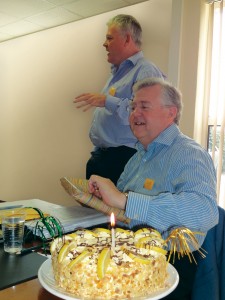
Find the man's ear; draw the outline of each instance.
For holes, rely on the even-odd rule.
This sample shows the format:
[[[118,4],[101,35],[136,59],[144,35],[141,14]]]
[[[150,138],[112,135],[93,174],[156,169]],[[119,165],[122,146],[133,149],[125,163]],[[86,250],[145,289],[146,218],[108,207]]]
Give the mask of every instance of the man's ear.
[[[175,119],[175,118],[177,115],[177,107],[173,106],[170,106],[169,109],[169,116],[174,119]]]
[[[129,44],[131,40],[132,39],[130,34],[128,32],[125,37],[125,40],[126,44]]]

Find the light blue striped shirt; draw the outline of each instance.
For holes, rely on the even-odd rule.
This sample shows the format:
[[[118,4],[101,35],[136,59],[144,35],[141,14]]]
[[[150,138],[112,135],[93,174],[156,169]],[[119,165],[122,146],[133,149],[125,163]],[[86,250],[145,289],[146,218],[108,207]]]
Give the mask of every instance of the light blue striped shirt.
[[[156,77],[165,78],[165,75],[152,63],[145,59],[141,51],[122,62],[118,69],[112,64],[112,73],[101,93],[106,94],[106,102],[105,107],[97,107],[95,110],[91,127],[89,134],[91,140],[94,146],[105,148],[122,146],[135,147],[137,140],[131,131],[128,118],[129,118],[129,112],[127,108],[131,99],[133,98],[132,88],[135,82],[148,77]],[[115,95],[110,95],[110,89],[113,87],[115,91]]]
[[[177,125],[173,124],[161,133],[153,142],[149,144],[147,150],[138,142],[138,151],[128,162],[117,184],[118,189],[122,191],[134,191],[129,193],[128,200],[126,206],[126,216],[132,219],[130,226],[132,227],[141,224],[150,226],[155,228],[167,237],[168,228],[184,226],[193,231],[200,231],[205,233],[211,228],[218,223],[218,210],[216,200],[216,175],[214,166],[211,158],[207,151],[194,141],[181,133]],[[197,236],[200,245],[203,243],[205,236]],[[150,187],[144,188],[145,182],[151,182]]]

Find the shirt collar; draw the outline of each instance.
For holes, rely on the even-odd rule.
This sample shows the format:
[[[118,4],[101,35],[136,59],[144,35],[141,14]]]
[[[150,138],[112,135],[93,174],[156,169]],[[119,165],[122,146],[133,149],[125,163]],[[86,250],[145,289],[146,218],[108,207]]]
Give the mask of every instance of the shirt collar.
[[[134,65],[136,64],[139,59],[144,57],[143,53],[144,52],[140,51],[138,52],[132,56],[128,58],[120,64],[119,68],[123,66],[128,63],[130,64],[130,63]],[[112,64],[111,66],[111,70],[113,74],[118,70],[117,66]]]
[[[171,145],[176,137],[180,134],[180,130],[177,125],[173,123],[173,124],[168,127],[163,131],[161,132],[157,138],[148,145],[147,150],[149,150],[152,145],[155,144],[161,144],[167,146]],[[137,147],[139,150],[143,150],[144,149],[143,145],[139,142],[137,143]]]

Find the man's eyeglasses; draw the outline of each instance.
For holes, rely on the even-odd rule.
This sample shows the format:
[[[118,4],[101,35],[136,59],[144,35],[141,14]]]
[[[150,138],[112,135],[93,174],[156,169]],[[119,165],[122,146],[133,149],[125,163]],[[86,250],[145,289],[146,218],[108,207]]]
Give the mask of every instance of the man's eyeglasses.
[[[157,108],[170,107],[174,105],[155,105],[155,106],[148,102],[144,102],[144,101],[137,104],[138,103],[133,103],[133,102],[129,104],[128,108],[127,108],[130,113],[131,113],[137,109],[138,109],[143,112],[147,112],[152,111]]]

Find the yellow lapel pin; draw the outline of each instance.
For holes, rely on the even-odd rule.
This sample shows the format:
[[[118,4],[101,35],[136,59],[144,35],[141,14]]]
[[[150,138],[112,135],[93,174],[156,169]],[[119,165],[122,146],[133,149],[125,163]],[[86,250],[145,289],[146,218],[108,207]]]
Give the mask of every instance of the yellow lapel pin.
[[[147,177],[144,183],[144,188],[148,190],[152,190],[153,186],[154,186],[154,182],[156,182],[152,179],[148,178]]]
[[[112,86],[109,90],[109,94],[112,96],[114,96],[116,92],[116,88]]]

